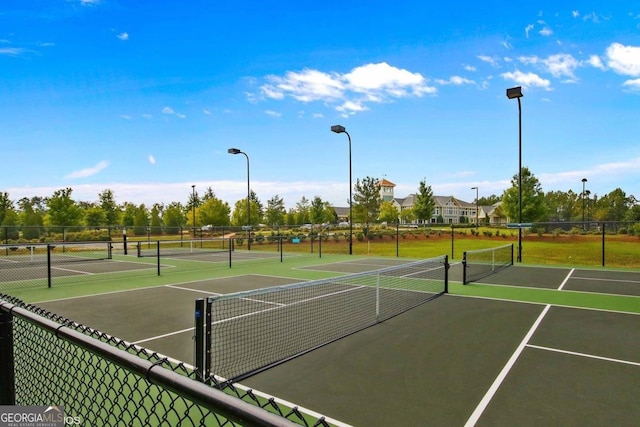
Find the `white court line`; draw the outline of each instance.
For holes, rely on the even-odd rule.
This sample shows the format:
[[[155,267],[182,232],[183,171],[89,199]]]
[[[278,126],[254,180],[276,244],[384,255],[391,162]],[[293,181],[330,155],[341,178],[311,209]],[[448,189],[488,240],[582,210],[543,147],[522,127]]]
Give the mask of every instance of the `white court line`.
[[[170,285],[164,285],[164,287],[180,290],[199,293],[214,296],[220,296],[224,294],[214,293],[202,290],[183,287],[169,284]]]
[[[473,427],[477,422],[497,391],[529,341],[552,305],[546,305],[542,312],[536,320],[515,351],[507,362],[486,393],[470,417],[465,424],[465,427]]]
[[[190,331],[194,331],[195,327],[190,327],[192,328],[189,328],[161,335],[156,336],[141,340],[133,342],[132,343],[132,344],[137,345],[150,341],[167,337],[179,334]]]
[[[640,366],[640,362],[635,362],[618,359],[610,358],[588,354],[558,349],[535,345],[531,344],[527,344],[527,347],[543,350],[555,352],[572,355],[589,358],[601,360],[623,364],[627,364],[636,366]]]
[[[575,270],[575,268],[573,268],[568,274],[563,281],[559,287],[558,290],[563,290],[563,288],[568,281],[571,276]]]
[[[609,282],[630,283],[640,283],[640,281],[635,280],[615,279],[600,278],[580,277],[576,276],[571,279],[582,280],[602,281]]]

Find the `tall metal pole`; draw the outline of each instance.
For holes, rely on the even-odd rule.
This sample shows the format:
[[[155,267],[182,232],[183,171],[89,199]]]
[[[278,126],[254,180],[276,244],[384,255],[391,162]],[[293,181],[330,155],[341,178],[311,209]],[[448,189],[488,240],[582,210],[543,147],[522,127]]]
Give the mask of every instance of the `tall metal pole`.
[[[582,214],[583,230],[586,230],[585,217],[585,185],[588,179],[584,178],[582,180],[583,187],[582,190]]]
[[[352,191],[352,166],[351,143],[351,139],[349,133],[345,131],[348,137],[349,147],[349,211],[350,217],[349,224],[350,228],[349,251],[350,256],[353,252],[352,248],[353,242],[353,214]]]
[[[195,240],[196,236],[196,206],[195,189],[195,185],[192,185],[192,202],[193,222],[193,237]]]
[[[522,117],[521,104],[520,97],[518,97],[519,123],[519,220],[520,226],[522,223]],[[518,262],[522,262],[522,228],[521,226],[517,229],[519,230],[518,249]]]
[[[352,246],[353,242],[353,221],[352,184],[352,167],[351,144],[351,140],[350,135],[342,125],[331,125],[331,131],[337,133],[344,133],[348,136],[349,148],[349,254],[351,255],[353,252]]]
[[[477,186],[470,188],[476,190],[476,229],[478,229],[479,225],[479,208],[478,197],[479,199],[478,191],[479,191]]]
[[[250,167],[249,156],[244,152],[239,149],[235,148],[229,148],[228,151],[229,154],[242,154],[246,157],[247,165],[247,224],[248,222],[247,228],[247,232],[248,250],[252,249],[251,248],[251,231],[250,208]]]
[[[249,158],[246,153],[242,152],[245,156],[247,161],[247,211],[248,221],[247,219],[248,225],[247,231],[248,237],[248,250],[252,249],[251,248],[251,228],[250,211],[251,207],[250,202],[250,175]]]

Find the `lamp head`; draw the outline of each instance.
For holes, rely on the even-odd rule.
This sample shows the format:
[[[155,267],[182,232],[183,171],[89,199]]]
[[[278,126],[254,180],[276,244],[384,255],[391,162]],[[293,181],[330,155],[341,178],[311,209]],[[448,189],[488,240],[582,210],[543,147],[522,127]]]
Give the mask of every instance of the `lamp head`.
[[[522,88],[523,87],[519,86],[517,87],[509,88],[506,90],[506,94],[509,99],[519,98],[523,96],[522,92]]]
[[[332,126],[331,127],[331,131],[337,133],[342,133],[346,132],[346,130],[344,126],[340,125],[334,125]]]
[[[583,178],[582,181],[584,183],[588,182],[587,181],[587,178]]]
[[[236,148],[229,148],[228,151],[229,154],[235,154],[233,155],[241,153],[241,150]]]

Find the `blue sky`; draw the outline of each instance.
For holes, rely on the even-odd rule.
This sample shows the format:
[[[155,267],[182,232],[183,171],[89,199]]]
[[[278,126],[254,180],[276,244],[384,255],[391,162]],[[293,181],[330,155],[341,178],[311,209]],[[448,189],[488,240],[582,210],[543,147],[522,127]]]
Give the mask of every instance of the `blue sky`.
[[[264,204],[277,193],[290,208],[303,197],[319,196],[337,206],[345,206],[348,198],[349,153],[347,136],[330,132],[331,125],[342,124],[351,135],[353,178],[383,177],[395,183],[398,198],[415,192],[423,178],[437,195],[452,195],[472,202],[478,185],[480,197],[504,192],[518,168],[518,106],[504,94],[508,87],[522,86],[522,161],[541,182],[544,191],[582,191],[582,177],[591,193],[602,195],[619,188],[640,198],[640,4],[624,1],[527,2],[516,7],[512,1],[450,3],[398,0],[391,2],[351,1],[221,1],[5,0],[0,4],[0,141],[2,160],[0,188],[13,198],[51,195],[56,189],[72,187],[75,200],[95,201],[102,190],[112,188],[119,203],[187,202],[193,184],[200,195],[208,187],[231,205],[246,196],[246,158],[227,154],[227,148],[237,147],[249,155],[251,187]]]

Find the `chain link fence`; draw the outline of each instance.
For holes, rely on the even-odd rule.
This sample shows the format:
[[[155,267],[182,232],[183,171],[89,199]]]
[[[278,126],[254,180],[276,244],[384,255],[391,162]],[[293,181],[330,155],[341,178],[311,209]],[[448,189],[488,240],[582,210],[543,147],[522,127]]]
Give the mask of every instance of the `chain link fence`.
[[[329,426],[325,418],[308,416],[296,408],[290,408],[258,393],[232,384],[217,384],[214,377],[199,382],[193,368],[44,310],[7,295],[0,294],[0,405],[30,406],[35,405],[56,406],[64,408],[65,424],[90,425],[217,426]]]

